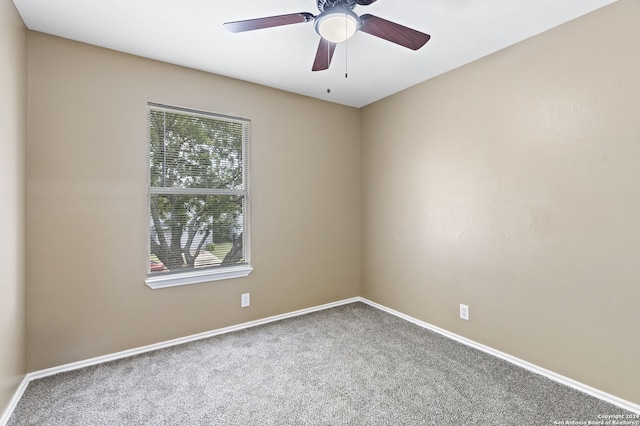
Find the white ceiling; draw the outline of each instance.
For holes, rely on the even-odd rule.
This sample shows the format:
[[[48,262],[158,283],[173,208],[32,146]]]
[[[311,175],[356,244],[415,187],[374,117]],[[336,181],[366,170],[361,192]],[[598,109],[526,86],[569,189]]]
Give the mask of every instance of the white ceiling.
[[[312,22],[234,34],[222,28],[224,22],[300,12],[319,13],[314,0],[13,0],[29,29],[145,57],[256,83],[350,106],[361,107],[566,22],[617,0],[379,0],[370,6],[357,6],[354,10],[358,15],[369,13],[430,34],[432,38],[421,50],[413,51],[365,33],[358,33],[345,44],[338,45],[329,71],[311,72],[319,39]]]

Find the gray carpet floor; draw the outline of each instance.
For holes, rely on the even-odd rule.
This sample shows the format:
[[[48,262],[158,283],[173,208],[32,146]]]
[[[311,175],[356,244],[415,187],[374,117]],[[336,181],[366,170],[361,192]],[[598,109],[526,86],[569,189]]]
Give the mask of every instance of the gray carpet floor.
[[[31,381],[7,425],[413,425],[549,425],[602,420],[602,415],[631,413],[447,338],[362,303],[355,303],[153,352]]]

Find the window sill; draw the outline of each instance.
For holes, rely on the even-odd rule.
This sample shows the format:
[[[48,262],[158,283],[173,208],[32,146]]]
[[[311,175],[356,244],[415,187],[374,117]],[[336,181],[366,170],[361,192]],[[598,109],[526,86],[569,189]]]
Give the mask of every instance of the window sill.
[[[211,269],[200,271],[185,273],[180,273],[149,277],[145,280],[145,284],[152,289],[158,289],[177,286],[196,284],[220,280],[246,277],[252,272],[253,268],[249,265],[242,265],[240,266],[227,267],[213,270]]]

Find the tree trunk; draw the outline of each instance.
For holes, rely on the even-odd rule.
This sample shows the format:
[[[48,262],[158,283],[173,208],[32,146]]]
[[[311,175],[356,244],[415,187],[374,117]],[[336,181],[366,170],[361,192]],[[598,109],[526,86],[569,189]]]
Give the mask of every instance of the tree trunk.
[[[243,259],[243,232],[234,240],[231,250],[227,254],[221,264],[222,265],[228,265],[237,263]]]

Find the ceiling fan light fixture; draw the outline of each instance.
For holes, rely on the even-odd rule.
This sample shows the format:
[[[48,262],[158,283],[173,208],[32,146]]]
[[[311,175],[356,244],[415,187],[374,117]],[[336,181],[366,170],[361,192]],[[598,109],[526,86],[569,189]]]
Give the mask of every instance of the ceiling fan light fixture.
[[[316,18],[315,27],[317,33],[326,40],[333,43],[340,43],[345,41],[352,37],[358,30],[360,26],[360,21],[357,15],[353,12],[347,9],[340,7],[335,7],[325,11]]]

